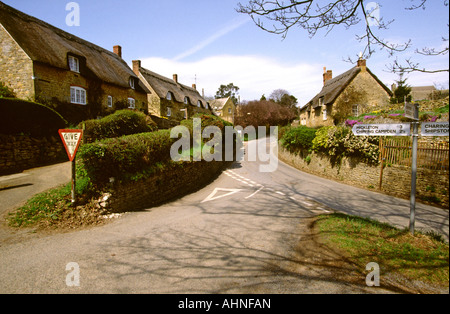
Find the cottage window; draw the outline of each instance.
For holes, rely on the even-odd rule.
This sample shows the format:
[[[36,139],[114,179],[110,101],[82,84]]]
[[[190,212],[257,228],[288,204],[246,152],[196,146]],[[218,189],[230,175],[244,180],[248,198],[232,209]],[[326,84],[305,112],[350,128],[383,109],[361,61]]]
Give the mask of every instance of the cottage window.
[[[171,109],[169,106],[167,109],[167,116],[170,117],[171,115]]]
[[[80,87],[78,87],[72,86],[70,89],[71,103],[76,104],[86,105],[87,104],[86,99],[86,90]]]
[[[326,121],[327,119],[327,110],[325,107],[323,110],[323,120]]]
[[[353,105],[352,108],[352,115],[356,117],[359,115],[359,105]]]
[[[186,96],[184,99],[184,103],[187,105],[190,104],[190,100],[189,97]]]
[[[197,103],[197,105],[199,108],[203,106],[202,102],[199,100]]]
[[[68,59],[69,63],[69,67],[71,71],[79,73],[79,59],[75,57],[71,56],[69,56]]]
[[[107,105],[110,109],[113,105],[113,98],[112,96],[108,96],[107,99]]]
[[[127,108],[131,109],[135,109],[135,99],[133,98],[128,98],[128,103],[129,107]]]
[[[320,97],[319,100],[319,106],[323,106],[324,104],[324,97]]]
[[[129,80],[129,84],[132,89],[135,89],[135,83],[134,78],[130,78]]]
[[[228,113],[231,114],[232,113],[232,109],[230,108],[228,108]]]
[[[168,92],[166,96],[166,99],[170,101],[173,99],[172,94],[171,92]]]

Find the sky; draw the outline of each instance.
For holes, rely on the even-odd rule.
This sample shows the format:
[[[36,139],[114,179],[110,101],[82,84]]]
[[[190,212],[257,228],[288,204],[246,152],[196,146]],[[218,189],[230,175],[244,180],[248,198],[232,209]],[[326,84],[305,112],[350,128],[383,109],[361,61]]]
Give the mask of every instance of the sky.
[[[236,11],[239,2],[246,4],[248,0],[82,0],[75,1],[62,0],[1,0],[6,4],[104,48],[112,51],[114,45],[122,45],[123,59],[131,66],[133,60],[141,60],[143,67],[169,78],[178,73],[179,82],[189,86],[196,82],[197,90],[212,98],[221,85],[232,83],[240,88],[239,93],[241,101],[259,100],[263,94],[267,97],[275,90],[283,88],[298,99],[299,106],[303,106],[323,88],[323,68],[327,67],[336,76],[352,68],[354,64],[344,61],[349,57],[356,59],[366,46],[356,40],[356,35],[363,34],[365,25],[361,23],[349,29],[339,26],[327,34],[323,30],[311,39],[302,28],[292,28],[285,39],[278,35],[268,33],[257,27],[249,16]],[[407,11],[403,8],[410,6],[413,0],[377,1],[380,6],[379,15],[386,21],[393,20],[388,29],[381,32],[381,37],[395,43],[403,43],[411,39],[412,48],[391,58],[386,51],[378,51],[367,60],[367,66],[383,82],[389,87],[398,79],[398,75],[390,72],[387,67],[396,57],[401,61],[411,57],[425,68],[449,69],[448,56],[420,57],[413,50],[425,47],[442,48],[449,44],[442,41],[442,37],[449,38],[449,10],[443,4],[444,0],[428,0],[426,10]],[[449,73],[445,72],[437,74],[412,73],[405,76],[409,85],[414,86],[434,85],[440,88],[449,88]],[[79,23],[73,23],[74,8],[66,6],[73,1],[79,6]]]

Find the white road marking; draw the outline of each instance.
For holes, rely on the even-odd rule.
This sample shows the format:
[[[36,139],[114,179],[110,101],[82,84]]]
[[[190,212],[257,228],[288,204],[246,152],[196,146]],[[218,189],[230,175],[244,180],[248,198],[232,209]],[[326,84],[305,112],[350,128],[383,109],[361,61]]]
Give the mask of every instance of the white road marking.
[[[201,202],[202,203],[203,203],[214,200],[229,196],[239,192],[243,190],[239,189],[232,189],[216,188],[206,199]],[[215,195],[219,192],[228,192],[228,193],[217,196]]]
[[[247,199],[252,198],[254,196],[258,193],[263,189],[264,189],[264,186],[263,186],[255,192],[249,196],[244,199]]]

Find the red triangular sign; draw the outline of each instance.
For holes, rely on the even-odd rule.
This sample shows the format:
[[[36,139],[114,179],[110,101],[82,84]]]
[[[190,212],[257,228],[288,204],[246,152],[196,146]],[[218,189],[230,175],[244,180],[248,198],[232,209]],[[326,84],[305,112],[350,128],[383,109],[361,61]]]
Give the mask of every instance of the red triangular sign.
[[[59,130],[59,133],[64,145],[70,161],[72,161],[75,159],[76,153],[82,140],[83,132],[82,130]]]

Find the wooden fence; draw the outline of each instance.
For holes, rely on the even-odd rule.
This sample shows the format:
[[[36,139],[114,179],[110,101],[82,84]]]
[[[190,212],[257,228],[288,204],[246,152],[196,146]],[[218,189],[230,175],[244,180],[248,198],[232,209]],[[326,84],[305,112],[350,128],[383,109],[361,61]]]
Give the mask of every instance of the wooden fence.
[[[412,140],[408,137],[392,137],[388,138],[380,138],[380,157],[384,162],[385,166],[390,164],[395,165],[411,166],[412,160]],[[440,141],[442,142],[419,142],[418,147],[418,155],[417,166],[433,170],[449,170],[449,142]]]

